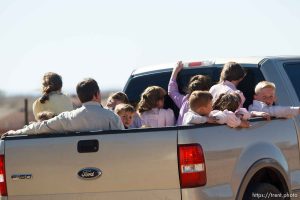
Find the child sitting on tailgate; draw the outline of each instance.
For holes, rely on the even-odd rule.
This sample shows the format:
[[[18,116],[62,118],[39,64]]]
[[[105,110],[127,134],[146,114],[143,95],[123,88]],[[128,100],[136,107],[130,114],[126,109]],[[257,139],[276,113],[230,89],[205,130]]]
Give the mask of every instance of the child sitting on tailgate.
[[[275,106],[273,105],[276,100],[276,87],[274,83],[266,81],[261,81],[256,85],[255,89],[255,93],[254,97],[253,104],[249,106],[249,111],[253,112],[257,111],[264,112],[268,113],[270,116],[280,118],[289,118],[294,117],[300,114],[300,107],[280,106]]]

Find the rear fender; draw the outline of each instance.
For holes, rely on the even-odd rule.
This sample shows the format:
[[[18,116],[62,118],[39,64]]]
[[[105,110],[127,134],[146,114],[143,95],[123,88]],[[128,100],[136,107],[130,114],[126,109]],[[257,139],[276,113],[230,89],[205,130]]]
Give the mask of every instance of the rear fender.
[[[242,199],[244,193],[246,189],[248,184],[253,176],[261,169],[266,168],[272,168],[278,172],[282,175],[290,192],[290,187],[287,174],[288,174],[288,165],[286,160],[284,156],[278,147],[269,143],[261,142],[262,143],[257,143],[246,148],[245,148],[237,162],[232,178],[232,187],[233,191],[236,195],[237,199]]]

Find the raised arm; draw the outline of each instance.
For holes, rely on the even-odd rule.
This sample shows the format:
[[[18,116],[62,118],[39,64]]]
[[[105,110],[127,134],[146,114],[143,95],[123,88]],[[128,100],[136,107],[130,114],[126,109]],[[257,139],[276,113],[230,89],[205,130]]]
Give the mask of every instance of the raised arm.
[[[174,102],[179,109],[180,109],[183,103],[183,100],[185,96],[180,93],[178,89],[178,85],[176,81],[178,73],[183,69],[183,64],[180,60],[174,68],[172,72],[172,74],[169,82],[168,89],[168,94]]]

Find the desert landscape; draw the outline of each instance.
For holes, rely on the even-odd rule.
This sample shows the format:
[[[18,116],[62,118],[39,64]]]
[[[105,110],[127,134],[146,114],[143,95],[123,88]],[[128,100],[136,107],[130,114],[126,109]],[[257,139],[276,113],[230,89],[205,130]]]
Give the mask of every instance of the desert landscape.
[[[2,134],[8,131],[9,130],[16,130],[21,128],[25,126],[26,124],[26,114],[27,116],[28,122],[32,122],[35,121],[34,116],[32,110],[32,106],[33,102],[40,96],[25,95],[27,96],[6,96],[2,94],[0,97],[0,134]],[[106,100],[108,96],[118,90],[109,90],[111,91],[106,91],[102,92],[102,105],[105,106],[106,104]],[[81,106],[81,104],[77,96],[78,95],[69,95],[72,100],[74,108],[77,108]],[[26,112],[25,105],[25,99],[27,99],[27,102],[28,112]]]

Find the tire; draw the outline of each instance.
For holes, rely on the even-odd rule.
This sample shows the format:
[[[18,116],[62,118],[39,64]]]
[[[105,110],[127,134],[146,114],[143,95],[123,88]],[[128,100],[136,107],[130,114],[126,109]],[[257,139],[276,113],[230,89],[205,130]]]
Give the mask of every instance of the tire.
[[[249,187],[246,191],[243,197],[243,200],[284,200],[283,194],[273,185],[268,183],[260,183]]]

